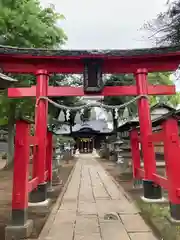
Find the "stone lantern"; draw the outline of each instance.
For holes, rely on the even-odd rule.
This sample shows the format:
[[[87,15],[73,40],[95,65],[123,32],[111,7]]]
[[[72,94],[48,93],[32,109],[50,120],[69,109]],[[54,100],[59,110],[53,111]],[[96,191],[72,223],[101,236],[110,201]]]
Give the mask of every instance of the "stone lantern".
[[[121,145],[124,143],[122,142],[124,141],[120,140],[119,136],[116,141],[114,143],[114,148],[117,158],[117,163],[123,163],[124,161],[123,156],[121,156],[121,152],[124,150],[121,149]]]

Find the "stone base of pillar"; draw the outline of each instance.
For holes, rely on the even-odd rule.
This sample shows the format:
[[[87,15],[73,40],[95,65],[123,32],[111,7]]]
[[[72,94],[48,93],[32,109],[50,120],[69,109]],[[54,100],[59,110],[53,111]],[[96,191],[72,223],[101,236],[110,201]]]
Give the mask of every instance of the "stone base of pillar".
[[[142,195],[141,199],[143,202],[148,203],[168,203],[168,200],[167,199],[163,197],[159,199],[152,199],[146,198],[143,196]]]
[[[176,220],[170,216],[167,216],[167,218],[172,225],[178,225],[178,229],[179,228],[180,222],[180,220]]]
[[[33,221],[31,220],[27,220],[25,224],[23,225],[10,225],[6,226],[5,231],[5,240],[20,239],[25,239],[29,238],[33,230]]]
[[[46,214],[47,213],[50,211],[50,207],[52,204],[52,200],[50,199],[46,199],[45,201],[41,202],[34,202],[36,203],[29,202],[28,205],[29,211],[33,212]]]
[[[170,202],[169,204],[170,208],[170,214],[171,218],[170,219],[172,223],[180,223],[180,204],[174,204]]]
[[[47,198],[47,183],[42,183],[44,184],[39,184],[37,187],[37,189],[34,189],[29,195],[29,202],[35,203],[38,202],[42,202],[46,200]]]
[[[23,225],[27,222],[28,218],[28,210],[27,208],[25,209],[12,209],[11,216],[11,224],[14,226],[19,225],[17,226],[21,226]]]
[[[161,187],[153,182],[154,181],[148,180],[143,180],[144,197],[144,198],[149,199],[157,200],[158,199],[162,199],[162,194]]]

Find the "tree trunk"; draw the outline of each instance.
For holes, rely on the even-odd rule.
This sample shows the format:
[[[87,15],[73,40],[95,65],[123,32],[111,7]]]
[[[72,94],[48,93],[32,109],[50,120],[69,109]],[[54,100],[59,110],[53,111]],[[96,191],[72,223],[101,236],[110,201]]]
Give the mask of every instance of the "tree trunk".
[[[14,141],[15,131],[14,127],[15,123],[15,116],[16,104],[12,103],[10,103],[10,109],[8,117],[8,148],[7,159],[5,168],[8,168],[12,166],[13,165],[14,155]]]

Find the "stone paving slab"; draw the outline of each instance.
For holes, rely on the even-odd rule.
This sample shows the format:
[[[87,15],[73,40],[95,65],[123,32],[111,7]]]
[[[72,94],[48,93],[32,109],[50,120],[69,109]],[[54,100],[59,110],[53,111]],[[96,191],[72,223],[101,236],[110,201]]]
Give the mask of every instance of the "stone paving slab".
[[[120,214],[134,214],[138,213],[138,211],[134,204],[130,203],[126,200],[125,199],[121,200],[110,200],[112,201],[106,200],[101,200],[97,199],[96,202],[97,209],[97,213],[100,217],[101,216],[109,212],[116,212]]]
[[[48,234],[44,240],[120,240],[137,240],[141,239],[146,240],[156,240],[156,239],[150,229],[139,215],[139,211],[136,206],[125,197],[124,193],[115,183],[99,163],[95,160],[91,154],[85,154],[80,156],[67,189],[63,197],[61,205],[58,210],[53,223]],[[116,215],[116,220],[104,218],[106,214]]]
[[[88,215],[86,214],[91,215],[95,215],[97,214],[96,203],[94,202],[86,201],[88,202],[80,201],[78,205],[78,211],[80,215]]]
[[[131,239],[132,240],[142,240],[140,239],[145,240],[157,240],[157,238],[155,238],[153,234],[150,232],[142,232],[140,233],[130,233],[129,235]]]
[[[94,215],[89,215],[85,216],[79,215],[81,216],[77,216],[76,221],[75,231],[75,235],[79,235],[86,236],[93,234],[98,234],[99,232],[99,228],[98,217],[96,215],[92,216]]]
[[[102,239],[105,240],[130,240],[129,236],[128,235],[128,234],[124,228],[123,224],[122,223],[117,221],[113,222],[112,221],[110,222],[106,222],[100,223],[100,226],[102,234]]]
[[[122,215],[120,216],[125,228],[127,231],[128,232],[146,232],[150,231],[150,229],[146,224],[142,218],[139,214],[135,214],[137,215]]]
[[[46,240],[71,240],[73,239],[74,231],[74,225],[72,224],[60,224],[62,225],[57,226],[59,225],[53,225],[51,230],[50,231],[48,235],[45,239]]]

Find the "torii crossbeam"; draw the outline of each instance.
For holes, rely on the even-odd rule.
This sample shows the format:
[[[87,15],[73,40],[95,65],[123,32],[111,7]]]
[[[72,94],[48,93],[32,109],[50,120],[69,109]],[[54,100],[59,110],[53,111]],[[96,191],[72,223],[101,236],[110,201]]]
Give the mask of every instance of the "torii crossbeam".
[[[53,73],[60,73],[65,74],[76,73],[82,73],[84,70],[84,61],[88,59],[100,59],[102,62],[102,72],[114,74],[121,73],[136,73],[137,70],[143,68],[147,70],[147,72],[170,71],[175,71],[180,63],[180,47],[167,47],[146,49],[124,50],[87,50],[89,51],[77,50],[72,51],[66,50],[56,50],[34,49],[23,49],[7,47],[0,47],[0,66],[4,72],[19,73],[28,73],[35,74],[38,69],[46,70],[48,74]],[[48,87],[48,97],[67,96],[85,96],[83,88],[77,87]],[[105,87],[99,95],[107,96],[132,95],[137,95],[137,91],[136,86],[125,86],[121,87]],[[34,86],[30,88],[23,88],[9,89],[8,96],[13,98],[22,97],[31,97],[36,96],[36,87]],[[148,85],[148,95],[167,95],[175,93],[175,88],[172,86],[154,86]]]

